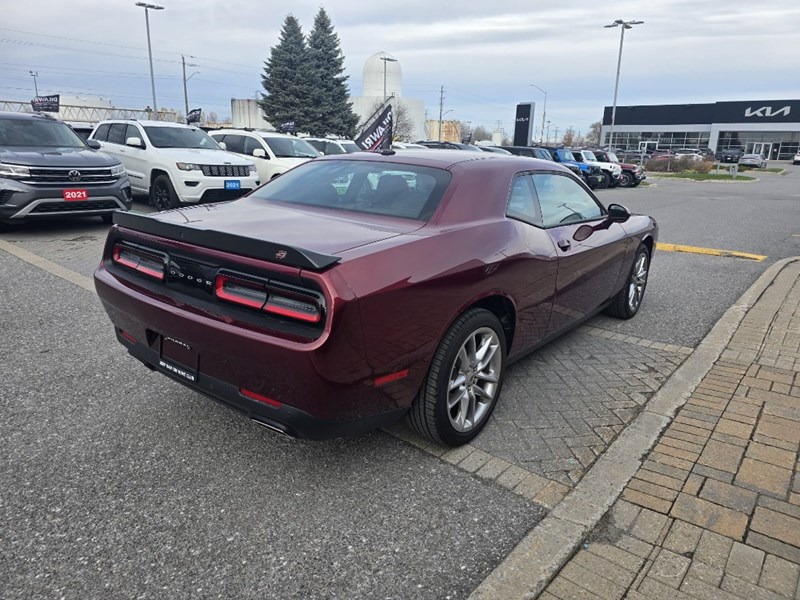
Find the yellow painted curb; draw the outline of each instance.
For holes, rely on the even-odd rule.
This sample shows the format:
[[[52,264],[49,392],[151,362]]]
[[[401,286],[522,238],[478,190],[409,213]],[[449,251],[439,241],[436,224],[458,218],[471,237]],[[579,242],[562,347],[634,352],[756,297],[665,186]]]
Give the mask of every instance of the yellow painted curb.
[[[768,258],[767,256],[727,250],[699,247],[666,243],[658,242],[656,246],[658,250],[670,252],[680,252],[729,257],[739,258],[761,262]]]

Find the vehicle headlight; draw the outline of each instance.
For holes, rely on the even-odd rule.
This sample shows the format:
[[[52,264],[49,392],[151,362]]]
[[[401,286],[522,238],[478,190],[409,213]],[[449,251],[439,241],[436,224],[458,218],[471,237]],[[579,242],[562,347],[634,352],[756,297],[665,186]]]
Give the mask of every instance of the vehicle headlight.
[[[178,169],[183,171],[202,170],[202,168],[200,165],[192,163],[177,162],[176,165]]]
[[[17,178],[26,178],[30,176],[30,172],[29,168],[25,166],[2,163],[0,163],[0,177]]]
[[[120,177],[126,173],[125,167],[120,163],[120,164],[113,165],[111,168],[111,175],[116,177]]]

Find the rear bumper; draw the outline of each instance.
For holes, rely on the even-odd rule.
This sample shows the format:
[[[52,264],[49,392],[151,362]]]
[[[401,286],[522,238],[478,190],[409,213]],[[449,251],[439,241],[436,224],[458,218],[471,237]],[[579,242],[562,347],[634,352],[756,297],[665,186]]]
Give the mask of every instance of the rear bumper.
[[[194,383],[190,382],[174,370],[165,365],[158,352],[141,343],[133,344],[121,335],[117,329],[117,340],[127,348],[130,355],[142,362],[147,367],[160,372],[174,380],[196,391],[244,414],[250,419],[272,431],[289,437],[316,440],[328,439],[367,432],[389,424],[403,417],[409,408],[397,409],[375,415],[349,420],[329,420],[317,418],[306,412],[285,404],[268,404],[249,398],[241,393],[239,388],[229,383],[199,372]]]
[[[102,266],[94,273],[97,292],[115,328],[117,338],[133,357],[150,367],[191,388],[242,412],[263,425],[293,437],[323,439],[367,431],[396,420],[408,410],[426,370],[424,360],[410,366],[407,377],[376,387],[374,380],[377,375],[368,364],[360,349],[353,346],[353,329],[347,324],[359,307],[340,307],[335,321],[341,333],[336,337],[326,334],[316,340],[294,341],[257,330],[244,328],[228,320],[151,293],[119,279]],[[187,365],[162,356],[162,341],[168,337],[196,353],[195,365]]]

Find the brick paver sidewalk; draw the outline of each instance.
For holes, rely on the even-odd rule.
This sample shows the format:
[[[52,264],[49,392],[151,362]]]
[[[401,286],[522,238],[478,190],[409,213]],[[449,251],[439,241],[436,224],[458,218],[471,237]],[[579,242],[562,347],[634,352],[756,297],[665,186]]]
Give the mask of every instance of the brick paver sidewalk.
[[[540,597],[547,599],[599,598],[666,599],[800,599],[800,465],[797,454],[800,447],[800,261],[788,264],[746,315],[722,355],[667,428],[621,496],[578,553],[565,566]]]

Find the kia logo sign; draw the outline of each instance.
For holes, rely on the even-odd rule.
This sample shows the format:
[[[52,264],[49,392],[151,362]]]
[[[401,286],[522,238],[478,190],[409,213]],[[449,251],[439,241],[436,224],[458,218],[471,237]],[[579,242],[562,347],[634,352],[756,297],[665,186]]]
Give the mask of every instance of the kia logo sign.
[[[770,117],[782,115],[783,116],[787,116],[790,114],[791,106],[785,106],[779,109],[773,111],[773,107],[769,106],[764,106],[754,110],[751,106],[747,108],[744,113],[744,117]]]

